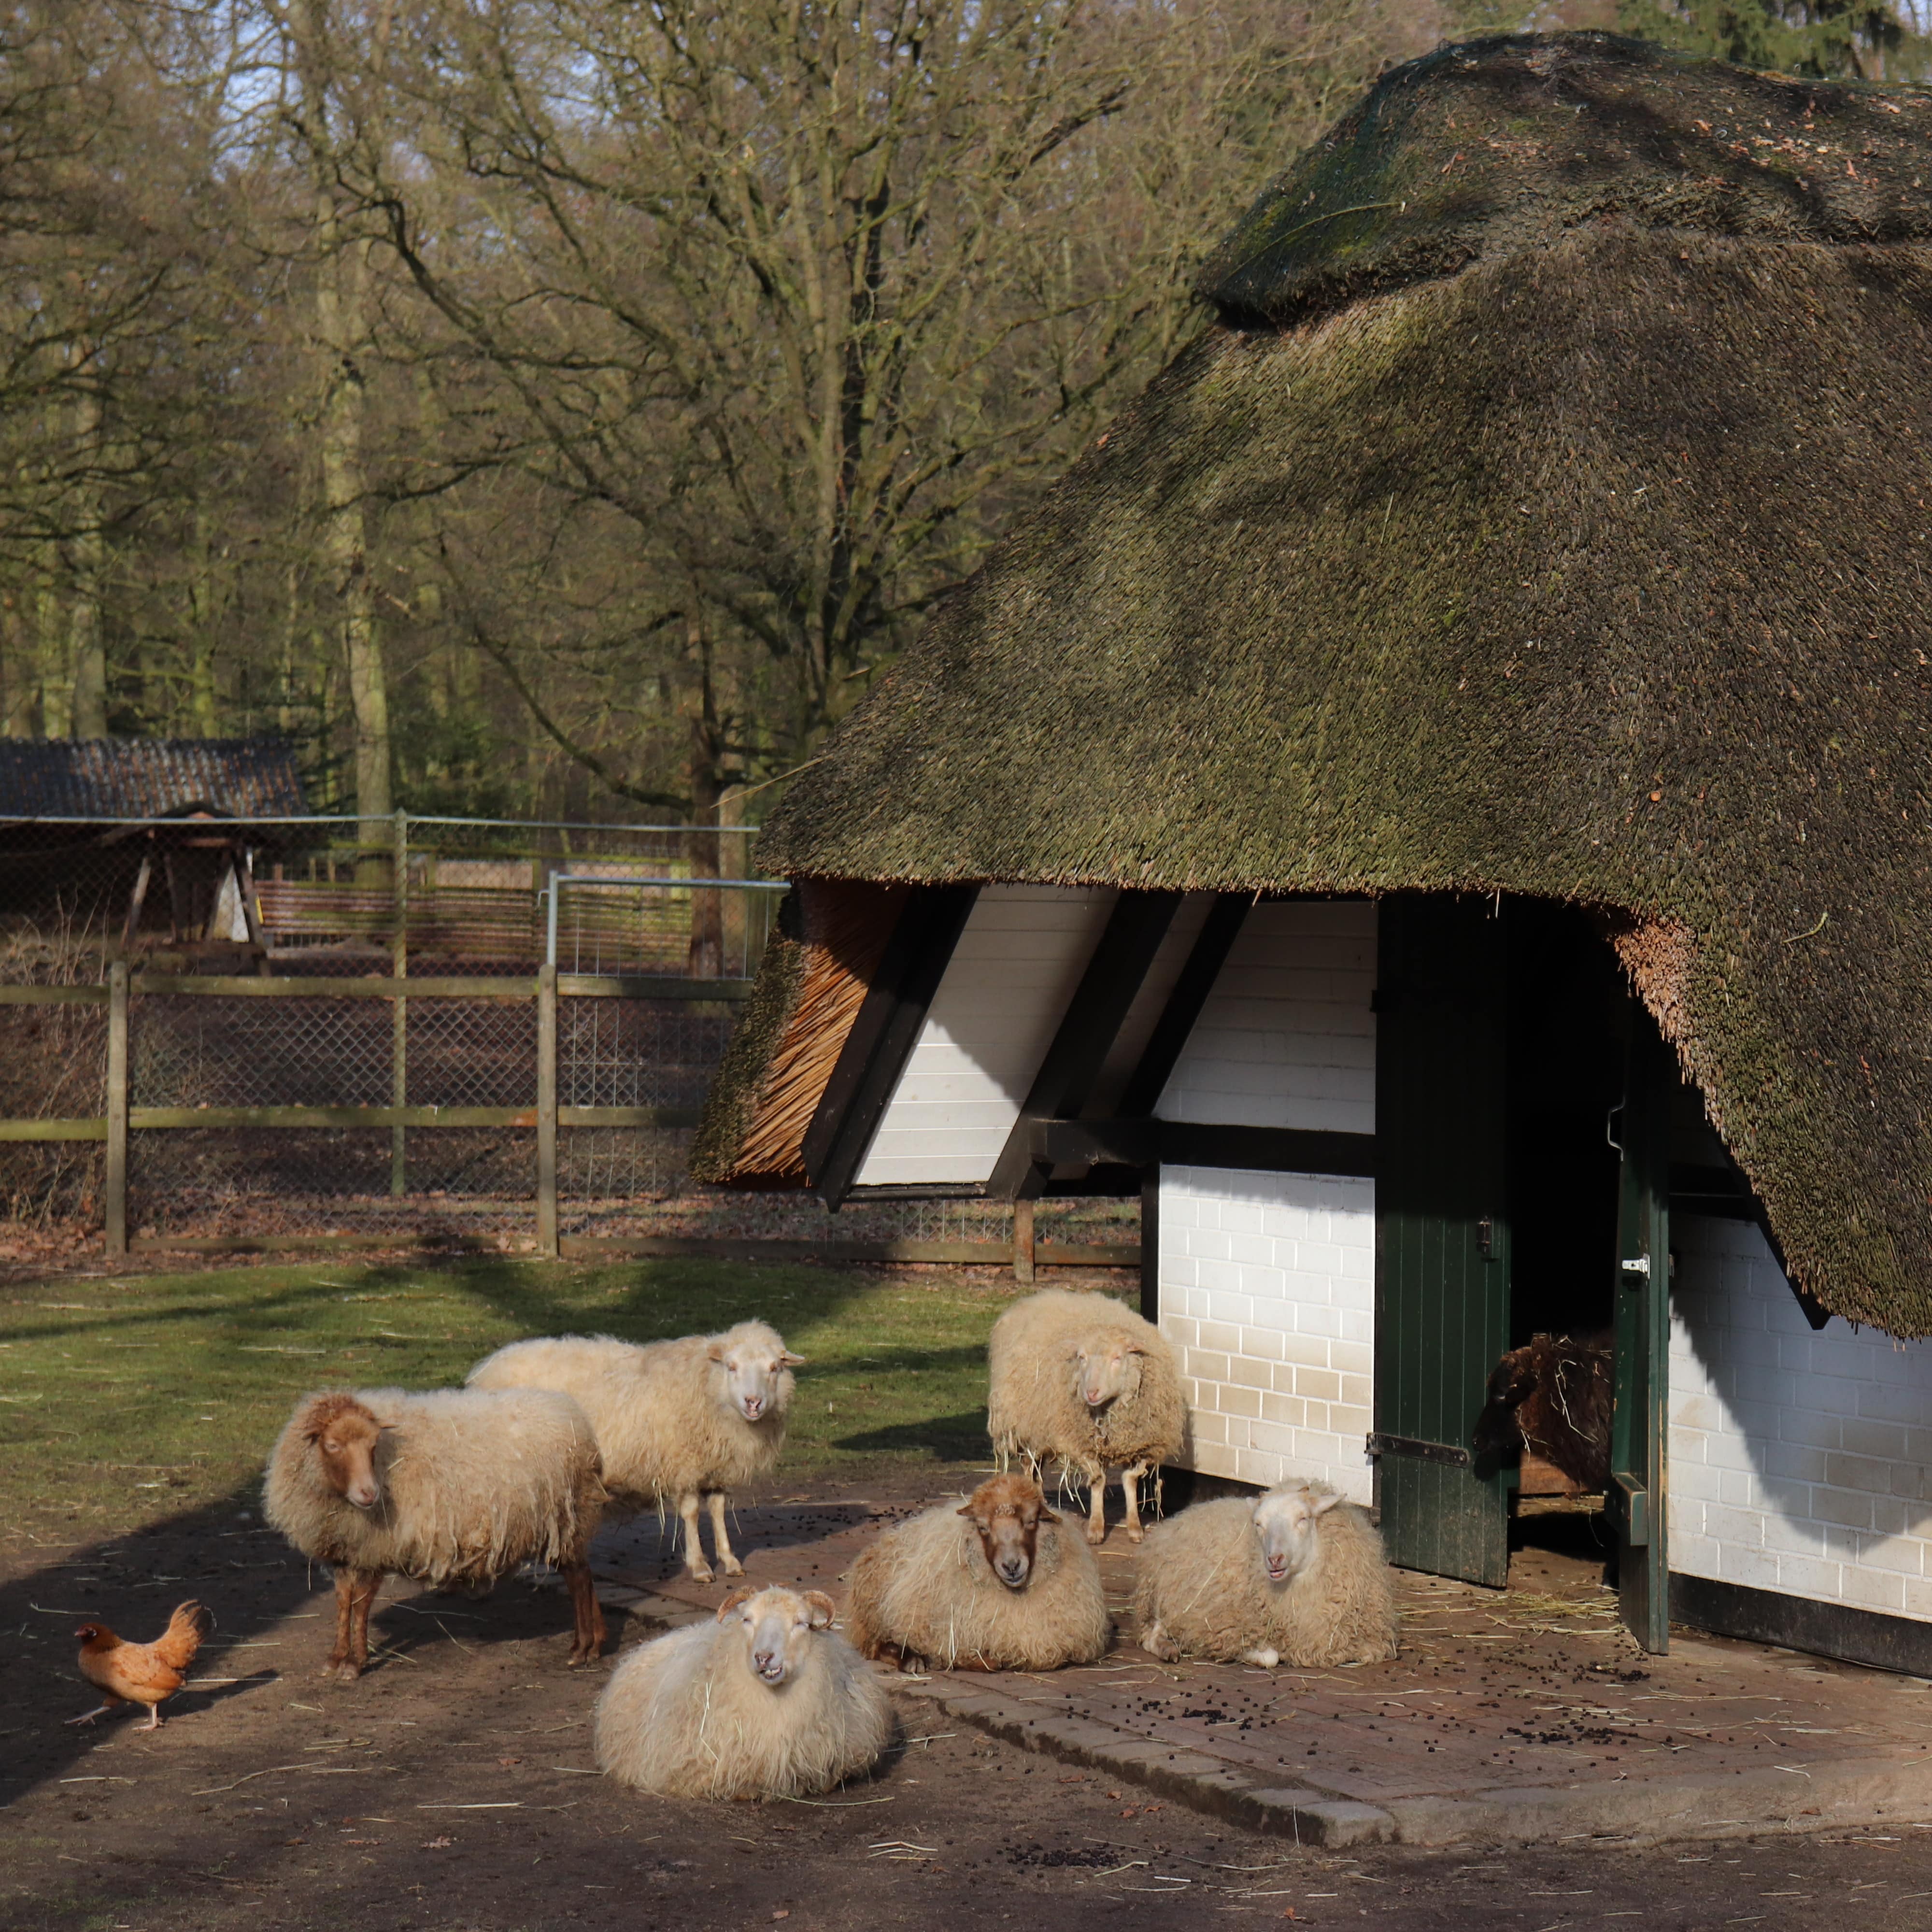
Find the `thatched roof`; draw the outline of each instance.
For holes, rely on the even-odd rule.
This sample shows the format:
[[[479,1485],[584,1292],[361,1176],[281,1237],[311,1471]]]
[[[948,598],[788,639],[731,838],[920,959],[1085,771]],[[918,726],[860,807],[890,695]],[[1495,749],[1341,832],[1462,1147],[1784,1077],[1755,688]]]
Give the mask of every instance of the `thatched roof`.
[[[879,880],[970,879],[1373,893],[1400,889],[1503,890],[1593,904],[1622,924],[1624,956],[1762,1201],[1793,1274],[1829,1310],[1905,1335],[1932,1333],[1932,96],[1777,80],[1582,34],[1497,39],[1446,50],[1394,73],[1260,200],[1216,258],[1204,288],[1221,316],[1024,520],[800,779],[764,836],[762,862],[786,874]]]

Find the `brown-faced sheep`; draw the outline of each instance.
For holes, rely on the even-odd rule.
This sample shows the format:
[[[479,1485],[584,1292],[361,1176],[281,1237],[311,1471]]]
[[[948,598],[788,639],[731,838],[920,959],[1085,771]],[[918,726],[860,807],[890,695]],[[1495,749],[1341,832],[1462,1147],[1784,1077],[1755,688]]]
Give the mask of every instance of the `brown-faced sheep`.
[[[586,1559],[604,1497],[595,1438],[583,1412],[569,1397],[533,1390],[502,1392],[376,1390],[314,1393],[300,1401],[272,1451],[265,1486],[265,1518],[305,1556],[334,1569],[337,1600],[336,1637],[323,1673],[352,1681],[367,1665],[368,1616],[386,1574],[392,1571],[437,1587],[485,1587],[530,1560],[545,1562],[562,1571],[569,1586],[574,1612],[573,1666],[599,1654],[605,1634]]]
[[[1022,1455],[1036,1475],[1052,1461],[1080,1473],[1090,1484],[1088,1538],[1096,1544],[1104,1539],[1107,1470],[1120,1468],[1128,1537],[1141,1541],[1139,1480],[1178,1454],[1184,1435],[1186,1414],[1172,1349],[1153,1325],[1108,1296],[1050,1288],[1018,1301],[995,1323],[989,1346],[988,1432],[998,1456]]]
[[[1141,1646],[1154,1657],[1329,1667],[1391,1658],[1397,1651],[1393,1582],[1378,1534],[1363,1512],[1320,1484],[1296,1482],[1280,1486],[1255,1501],[1233,1497],[1194,1505],[1154,1528],[1142,1555],[1134,1604]]]
[[[1540,1334],[1502,1357],[1488,1379],[1486,1403],[1473,1427],[1471,1446],[1478,1455],[1527,1448],[1588,1492],[1602,1492],[1610,1484],[1611,1423],[1614,1403],[1614,1336],[1606,1330],[1586,1336]]]
[[[727,1576],[742,1576],[744,1568],[730,1546],[724,1522],[730,1491],[772,1470],[783,1444],[794,1382],[790,1370],[802,1364],[766,1323],[749,1320],[723,1333],[638,1346],[606,1336],[544,1338],[511,1344],[477,1364],[467,1381],[475,1388],[533,1388],[560,1390],[575,1398],[590,1418],[601,1451],[611,1519],[674,1503],[683,1526],[686,1564],[694,1581],[713,1580],[698,1537],[700,1499],[709,1504],[715,1556]]]
[[[1083,1538],[1067,1532],[1033,1480],[1014,1472],[982,1482],[963,1506],[940,1505],[887,1531],[862,1552],[854,1569],[846,1622],[854,1642],[868,1658],[896,1657],[907,1668],[928,1661],[944,1669],[1043,1670],[1097,1660],[1107,1650],[1111,1630],[1097,1563]]]
[[[619,1781],[659,1796],[717,1799],[811,1796],[871,1767],[891,1742],[894,1726],[890,1703],[880,1681],[843,1638],[830,1630],[834,1605],[821,1592],[770,1588],[733,1592],[712,1622],[681,1628],[632,1650],[620,1660],[595,1710],[594,1742],[598,1767]]]

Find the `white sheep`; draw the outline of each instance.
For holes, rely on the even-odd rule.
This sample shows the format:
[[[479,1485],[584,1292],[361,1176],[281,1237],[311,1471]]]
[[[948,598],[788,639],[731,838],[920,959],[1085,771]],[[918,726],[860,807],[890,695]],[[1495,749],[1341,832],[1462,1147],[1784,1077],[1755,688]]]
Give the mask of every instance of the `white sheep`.
[[[1396,1616],[1392,1578],[1378,1534],[1364,1513],[1320,1484],[1294,1481],[1274,1488],[1253,1502],[1238,1496],[1202,1503],[1183,1510],[1151,1532],[1141,1557],[1134,1604],[1142,1648],[1165,1661],[1188,1656],[1258,1664],[1330,1666],[1380,1661],[1396,1654]]]
[[[794,1382],[790,1370],[802,1364],[768,1324],[748,1320],[723,1333],[639,1346],[607,1336],[549,1337],[510,1344],[475,1366],[467,1379],[472,1388],[532,1388],[559,1390],[573,1396],[590,1419],[602,1459],[609,1518],[622,1518],[674,1501],[683,1526],[685,1562],[693,1580],[709,1583],[715,1574],[704,1559],[698,1526],[700,1499],[709,1504],[715,1556],[727,1576],[742,1576],[744,1568],[730,1546],[724,1522],[730,1491],[772,1470],[783,1444]]]
[[[1112,1633],[1098,1565],[1084,1539],[1066,1532],[1034,1480],[1015,1472],[982,1482],[962,1508],[943,1504],[886,1532],[860,1554],[854,1570],[846,1622],[854,1642],[867,1658],[896,1657],[904,1667],[930,1662],[945,1669],[1043,1670],[1097,1660],[1106,1651]]]
[[[338,1627],[324,1674],[352,1681],[367,1665],[368,1616],[386,1574],[392,1571],[437,1587],[484,1587],[532,1559],[555,1566],[569,1583],[575,1624],[570,1664],[585,1664],[599,1654],[605,1634],[586,1557],[604,1498],[596,1442],[587,1418],[569,1397],[541,1391],[413,1393],[389,1389],[313,1393],[299,1402],[272,1450],[265,1483],[265,1518],[308,1558],[331,1564],[335,1573]]]
[[[660,1796],[716,1799],[811,1796],[872,1767],[892,1740],[892,1706],[880,1682],[844,1638],[830,1630],[835,1606],[824,1593],[774,1587],[730,1594],[712,1621],[675,1630],[632,1650],[620,1660],[595,1710],[594,1745],[598,1767],[619,1781]]]
[[[1139,1480],[1179,1454],[1186,1416],[1173,1354],[1157,1328],[1105,1294],[1048,1289],[1016,1302],[994,1324],[989,1345],[988,1432],[1003,1466],[1016,1452],[1036,1474],[1051,1461],[1079,1472],[1090,1484],[1088,1539],[1096,1544],[1104,1540],[1107,1471],[1120,1468],[1129,1540],[1142,1540]]]

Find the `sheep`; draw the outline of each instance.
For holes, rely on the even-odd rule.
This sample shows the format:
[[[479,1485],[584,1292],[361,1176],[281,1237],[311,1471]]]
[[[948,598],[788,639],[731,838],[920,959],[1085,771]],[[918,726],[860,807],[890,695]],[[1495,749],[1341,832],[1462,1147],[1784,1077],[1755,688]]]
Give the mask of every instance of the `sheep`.
[[[1002,1465],[1017,1451],[1036,1475],[1052,1460],[1080,1472],[1089,1483],[1088,1541],[1104,1540],[1106,1472],[1109,1466],[1121,1468],[1126,1534],[1132,1542],[1142,1541],[1139,1480],[1176,1456],[1182,1444],[1186,1416],[1172,1350],[1154,1326],[1109,1297],[1050,1288],[1017,1302],[995,1324],[989,1345],[988,1432]]]
[[[594,1748],[598,1768],[620,1782],[658,1796],[717,1799],[811,1796],[872,1767],[892,1741],[893,1710],[882,1683],[844,1639],[830,1630],[835,1606],[820,1591],[737,1588],[726,1598],[713,1620],[676,1630],[631,1650],[620,1662],[595,1708]]]
[[[1602,1492],[1609,1485],[1611,1424],[1614,1400],[1614,1336],[1610,1330],[1583,1336],[1536,1334],[1528,1343],[1504,1354],[1488,1378],[1486,1402],[1473,1428],[1471,1445],[1478,1455],[1528,1448],[1588,1492]]]
[[[703,1584],[714,1580],[699,1539],[700,1498],[708,1502],[715,1556],[728,1577],[745,1574],[726,1534],[725,1516],[730,1490],[770,1472],[782,1447],[795,1382],[790,1370],[803,1364],[766,1323],[748,1320],[723,1333],[638,1346],[606,1336],[544,1338],[508,1345],[472,1368],[467,1381],[472,1388],[534,1388],[559,1390],[574,1397],[590,1418],[602,1453],[610,1519],[627,1517],[674,1498],[683,1527],[685,1561],[692,1580]]]
[[[962,1508],[943,1504],[887,1531],[861,1552],[853,1572],[846,1622],[854,1642],[868,1658],[896,1658],[904,1669],[930,1660],[944,1668],[1045,1670],[1098,1660],[1107,1649],[1112,1634],[1097,1562],[1084,1539],[1066,1532],[1034,1480],[1014,1472],[982,1482]]]
[[[330,1564],[336,1574],[336,1638],[322,1675],[352,1682],[367,1666],[368,1615],[387,1572],[440,1587],[482,1588],[532,1559],[554,1565],[568,1580],[574,1611],[573,1667],[598,1656],[606,1634],[586,1557],[604,1496],[595,1438],[586,1418],[569,1397],[539,1391],[382,1390],[313,1392],[299,1401],[271,1454],[265,1486],[265,1518],[308,1558]]]
[[[1252,1502],[1238,1496],[1198,1504],[1181,1512],[1154,1530],[1141,1557],[1134,1605],[1142,1648],[1164,1661],[1187,1656],[1258,1664],[1330,1666],[1384,1660],[1396,1654],[1394,1585],[1378,1534],[1364,1513],[1320,1484],[1291,1481]]]

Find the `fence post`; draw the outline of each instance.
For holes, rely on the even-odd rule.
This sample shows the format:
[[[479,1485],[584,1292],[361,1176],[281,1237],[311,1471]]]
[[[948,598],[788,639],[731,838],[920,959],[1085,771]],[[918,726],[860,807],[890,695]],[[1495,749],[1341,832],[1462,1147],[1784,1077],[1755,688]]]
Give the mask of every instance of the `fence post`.
[[[115,961],[110,966],[106,1106],[106,1129],[105,1190],[106,1249],[110,1256],[124,1256],[128,1251],[126,1195],[128,1113],[128,968],[125,961]]]
[[[537,1096],[537,1244],[540,1252],[554,1256],[559,1253],[557,1185],[557,1135],[558,1132],[556,967],[548,961],[539,968],[538,980]]]
[[[392,974],[398,981],[407,977],[408,856],[407,814],[398,809],[394,815]],[[407,1001],[400,994],[392,1002],[392,1106],[400,1108],[408,1105],[406,1070]],[[406,1193],[406,1130],[399,1124],[392,1126],[391,1196],[400,1198]]]
[[[1034,1201],[1028,1197],[1013,1201],[1012,1243],[1013,1271],[1016,1282],[1022,1285],[1033,1285],[1035,1277]]]

